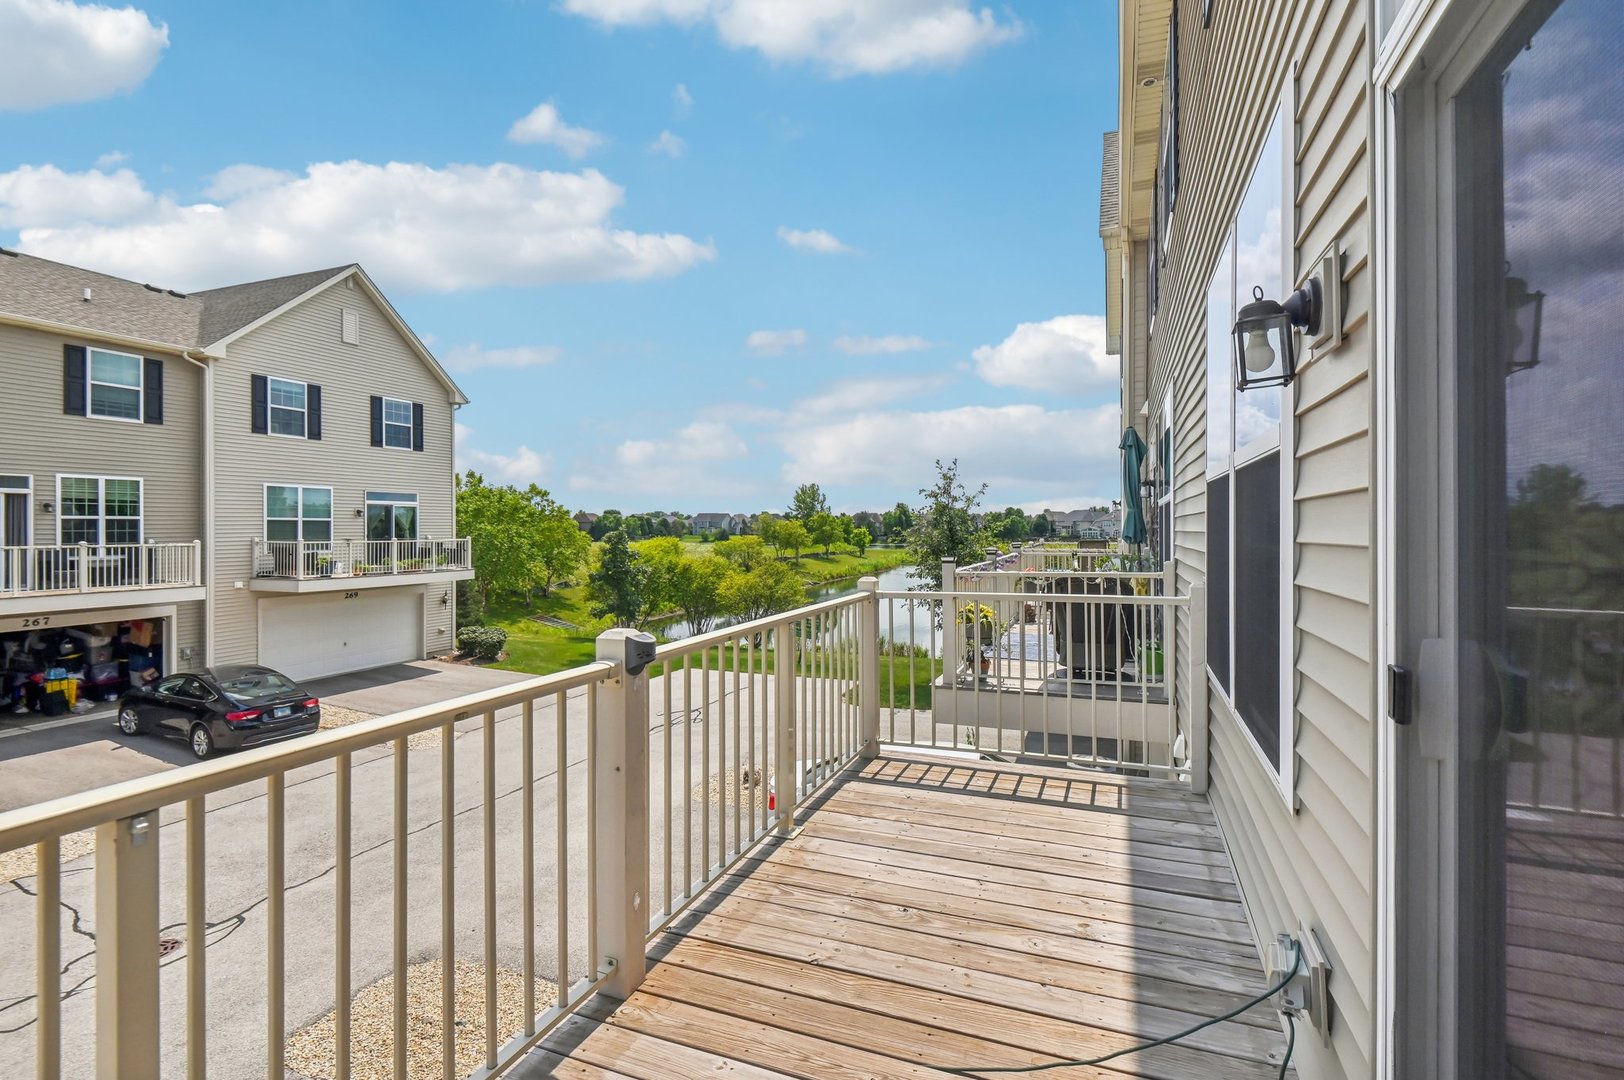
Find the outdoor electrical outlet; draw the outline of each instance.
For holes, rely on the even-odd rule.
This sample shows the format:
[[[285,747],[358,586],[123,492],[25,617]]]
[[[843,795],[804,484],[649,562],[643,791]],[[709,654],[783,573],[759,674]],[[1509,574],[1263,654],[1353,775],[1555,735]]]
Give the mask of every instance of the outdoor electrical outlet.
[[[1270,986],[1285,979],[1292,966],[1296,948],[1301,946],[1302,958],[1295,974],[1279,993],[1278,1008],[1306,1022],[1319,1031],[1326,1046],[1330,1044],[1328,985],[1331,966],[1316,933],[1301,925],[1296,936],[1282,932],[1269,947],[1267,958],[1267,979]]]

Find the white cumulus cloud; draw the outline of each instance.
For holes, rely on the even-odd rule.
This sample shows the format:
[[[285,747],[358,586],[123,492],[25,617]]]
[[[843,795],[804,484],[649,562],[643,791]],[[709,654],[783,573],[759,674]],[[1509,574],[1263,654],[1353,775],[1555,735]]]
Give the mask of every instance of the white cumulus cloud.
[[[99,155],[94,163],[98,169],[107,169],[130,160],[130,155],[120,150],[114,149]]]
[[[663,438],[626,440],[614,447],[607,460],[581,459],[569,481],[572,488],[585,491],[611,491],[621,494],[660,496],[677,505],[688,505],[700,499],[724,496],[739,497],[748,486],[748,481],[734,473],[735,463],[746,460],[751,448],[729,424],[713,419],[699,419],[688,424]]]
[[[977,373],[991,385],[1049,392],[1080,395],[1115,386],[1119,380],[1118,359],[1105,353],[1105,318],[1091,315],[1068,315],[1034,323],[1022,323],[1000,344],[977,347],[973,353]]]
[[[131,171],[64,173],[53,166],[24,166],[0,175],[0,227],[19,228],[19,247],[28,253],[141,280],[159,280],[178,288],[205,287],[359,261],[387,288],[445,292],[489,286],[642,279],[676,274],[715,257],[715,247],[679,234],[649,234],[614,228],[610,217],[624,200],[624,190],[595,169],[572,172],[537,171],[511,164],[429,166],[422,163],[315,162],[300,176],[234,166],[215,176],[221,198],[190,204],[150,193]]]
[[[532,482],[545,487],[553,471],[553,462],[550,454],[540,453],[521,443],[511,454],[502,454],[476,449],[467,444],[473,429],[458,422],[454,427],[455,467],[460,472],[472,470],[497,483],[525,487]]]
[[[833,342],[833,347],[839,352],[853,356],[903,353],[924,350],[931,347],[931,342],[922,337],[911,335],[886,335],[877,337],[861,336],[839,336]]]
[[[759,330],[751,332],[746,339],[746,348],[755,355],[765,357],[782,355],[790,350],[804,347],[807,341],[807,335],[805,329],[787,329],[785,330]]]
[[[989,7],[975,8],[969,0],[563,0],[562,9],[608,26],[647,25],[668,21],[683,25],[710,24],[728,47],[754,49],[772,60],[813,63],[834,76],[886,73],[913,68],[954,66],[979,51],[1017,39],[1024,29],[1013,16],[998,17]]]
[[[528,346],[486,349],[476,342],[452,348],[441,357],[446,367],[456,371],[469,371],[485,368],[518,369],[542,366],[553,363],[562,356],[562,349],[550,346]]]
[[[148,77],[169,42],[167,24],[153,22],[146,13],[133,7],[115,8],[100,4],[79,4],[66,0],[3,0],[0,9],[0,110],[25,110],[94,100],[135,89]]]
[[[649,153],[674,158],[682,157],[686,153],[687,145],[685,140],[669,131],[664,129],[659,136],[649,143],[646,149]]]
[[[783,226],[777,228],[777,234],[780,240],[793,249],[821,254],[847,254],[856,251],[823,229],[798,230]]]
[[[694,98],[684,83],[678,83],[672,93],[673,102],[679,117],[686,117],[691,113],[694,103]]]
[[[536,106],[530,113],[514,122],[507,134],[508,141],[527,144],[542,143],[555,146],[572,159],[578,159],[599,148],[607,141],[603,135],[585,128],[570,125],[564,121],[553,103],[546,102]]]

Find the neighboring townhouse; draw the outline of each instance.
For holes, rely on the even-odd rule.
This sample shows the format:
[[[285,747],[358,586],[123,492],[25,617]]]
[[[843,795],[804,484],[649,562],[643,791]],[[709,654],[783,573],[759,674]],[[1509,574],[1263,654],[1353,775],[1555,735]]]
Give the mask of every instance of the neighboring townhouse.
[[[581,530],[589,532],[599,519],[600,515],[584,511],[580,511],[573,515],[573,519]]]
[[[1295,1070],[1307,1080],[1398,1076],[1441,1080],[1615,1076],[1624,1065],[1624,1001],[1619,994],[1624,857],[1624,465],[1616,440],[1624,383],[1615,324],[1624,308],[1624,99],[1617,58],[1624,46],[1624,10],[1610,0],[1121,0],[1119,130],[1106,135],[1100,228],[1107,259],[1107,338],[1122,362],[1123,415],[1153,447],[1148,469],[1180,590],[1205,589],[1205,666],[1196,670],[1188,615],[1179,615],[1176,681],[1210,717],[1210,792],[1260,949],[1282,932],[1313,931],[1331,960],[1328,1025],[1297,1032]]]
[[[469,545],[455,537],[452,414],[464,396],[357,265],[186,295],[6,251],[0,255],[0,352],[14,388],[0,407],[0,492],[5,532],[0,569],[0,636],[9,695],[31,668],[62,668],[98,700],[162,672],[213,664],[260,661],[303,679],[450,651],[454,632],[454,582],[472,576]]]
[[[689,521],[689,530],[695,533],[723,530],[735,535],[744,531],[747,526],[747,519],[745,515],[713,512],[695,514]]]

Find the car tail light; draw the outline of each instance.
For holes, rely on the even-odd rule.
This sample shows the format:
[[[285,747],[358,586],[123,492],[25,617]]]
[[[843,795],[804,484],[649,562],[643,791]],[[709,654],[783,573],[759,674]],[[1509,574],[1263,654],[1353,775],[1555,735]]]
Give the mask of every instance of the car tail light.
[[[303,707],[307,710],[312,710],[318,708],[320,703],[318,699],[312,698],[307,700],[303,703]]]
[[[226,721],[231,724],[235,724],[250,721],[259,718],[262,714],[262,710],[256,709],[248,710],[226,712],[225,717]]]

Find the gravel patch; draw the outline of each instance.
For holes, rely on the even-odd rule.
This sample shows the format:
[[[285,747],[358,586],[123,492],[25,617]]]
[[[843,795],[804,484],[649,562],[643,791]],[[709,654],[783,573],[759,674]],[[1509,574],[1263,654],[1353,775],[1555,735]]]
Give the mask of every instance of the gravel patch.
[[[394,983],[392,974],[357,992],[351,1004],[351,1077],[355,1080],[392,1080],[394,1043],[393,1020]],[[407,967],[407,1080],[434,1080],[441,1075],[441,961],[436,959]],[[485,1029],[484,964],[460,961],[455,964],[456,1075],[466,1076],[484,1065]],[[336,1013],[330,1013],[288,1036],[285,1065],[312,1080],[331,1080],[335,1077],[334,1038]],[[522,973],[505,968],[497,968],[497,1021],[499,1046],[524,1028]],[[556,985],[539,977],[535,982],[535,999],[539,1011],[555,1001]]]
[[[689,793],[692,801],[697,802],[708,799],[712,806],[721,807],[725,790],[726,805],[730,807],[740,801],[758,807],[773,788],[773,777],[770,773],[763,779],[761,770],[744,767],[738,775],[730,769],[725,773],[710,776],[708,784],[696,784]]]
[[[344,707],[324,703],[321,707],[322,715],[320,729],[325,730],[347,726],[363,720],[371,719],[377,715]],[[409,748],[414,749],[441,745],[442,733],[438,728],[408,736],[407,740]],[[388,750],[393,750],[393,741],[384,744]]]
[[[9,883],[17,879],[34,875],[37,869],[36,846],[31,845],[0,854],[0,884]],[[64,863],[93,852],[95,845],[95,831],[91,829],[64,835],[61,839],[59,848],[60,862]]]

